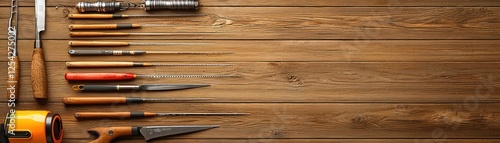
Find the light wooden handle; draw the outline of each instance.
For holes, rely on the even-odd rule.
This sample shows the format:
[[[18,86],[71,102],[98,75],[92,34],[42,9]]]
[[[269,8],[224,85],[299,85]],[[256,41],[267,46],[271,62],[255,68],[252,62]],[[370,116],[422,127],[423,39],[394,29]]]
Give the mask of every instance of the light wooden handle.
[[[94,140],[89,142],[90,143],[109,143],[115,139],[115,138],[123,136],[127,136],[139,134],[139,130],[138,127],[127,126],[125,127],[102,127],[92,128],[87,131],[88,133],[98,137]]]
[[[69,13],[68,18],[73,19],[105,19],[122,18],[126,18],[127,16],[128,15],[114,14],[70,14]]]
[[[124,23],[120,23],[118,24],[71,24],[67,27],[71,30],[86,30],[95,29],[99,30],[106,29],[127,29],[138,28],[141,26],[138,24]]]
[[[20,71],[19,60],[17,56],[15,56],[11,58],[11,59],[8,63],[9,67],[8,68],[7,87],[7,99],[10,103],[10,100],[14,99],[15,102],[18,98],[20,89],[19,85],[20,81]]]
[[[127,103],[127,101],[126,97],[64,97],[62,101],[64,104],[73,105],[86,105],[104,104],[122,104]]]
[[[73,47],[89,46],[90,47],[100,47],[117,46],[127,46],[130,44],[127,42],[112,42],[94,41],[69,41],[68,44]]]
[[[33,52],[31,66],[31,80],[33,93],[33,97],[36,99],[46,99],[48,98],[47,91],[47,77],[46,72],[45,61],[44,57],[43,50],[42,48],[35,48]]]
[[[97,36],[95,37],[100,36],[125,36],[129,35],[128,33],[118,32],[109,33],[107,32],[70,32],[70,36],[73,37],[92,37]]]
[[[134,66],[134,62],[66,62],[66,66],[69,68],[83,68],[81,67],[89,68],[106,67],[132,67]]]

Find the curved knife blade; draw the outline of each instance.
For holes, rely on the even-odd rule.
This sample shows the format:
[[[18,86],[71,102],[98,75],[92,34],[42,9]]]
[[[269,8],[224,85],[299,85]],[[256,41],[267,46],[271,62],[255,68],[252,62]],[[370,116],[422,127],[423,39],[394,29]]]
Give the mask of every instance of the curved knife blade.
[[[192,126],[146,126],[141,128],[140,131],[141,135],[146,139],[144,140],[148,140],[160,137],[170,136],[175,135],[188,133],[200,131],[220,127],[219,125],[194,125]]]

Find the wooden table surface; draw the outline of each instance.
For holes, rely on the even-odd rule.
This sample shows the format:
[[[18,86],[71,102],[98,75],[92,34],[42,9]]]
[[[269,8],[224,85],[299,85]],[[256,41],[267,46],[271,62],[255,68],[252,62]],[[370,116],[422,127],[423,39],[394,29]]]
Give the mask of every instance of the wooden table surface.
[[[47,0],[47,30],[42,34],[49,82],[49,103],[45,105],[37,104],[32,97],[29,72],[34,35],[34,5],[32,0],[20,0],[20,17],[18,43],[22,75],[20,100],[15,109],[37,109],[50,110],[62,115],[65,130],[64,141],[71,143],[82,143],[91,141],[86,129],[99,126],[152,125],[221,125],[220,128],[196,133],[155,140],[149,142],[205,142],[209,143],[240,142],[385,142],[412,142],[416,143],[439,142],[493,142],[500,138],[500,0],[443,0],[432,2],[413,0],[317,0],[313,1],[297,0],[280,1],[258,0],[200,0],[201,7],[197,12],[209,15],[200,17],[158,18],[134,18],[114,20],[74,20],[66,18],[68,13],[78,13],[73,6],[79,0]],[[104,94],[75,92],[64,78],[65,72],[133,72],[143,74],[241,74],[242,78],[141,79],[121,84],[180,83],[196,83],[211,84],[211,87],[179,91],[163,92],[109,93]],[[235,53],[227,55],[158,55],[111,57],[70,57],[67,53],[69,40],[100,40],[150,42],[206,42],[214,44],[199,46],[134,46],[108,49],[137,50],[207,51],[226,51]],[[184,36],[144,36],[69,38],[68,24],[101,23],[133,23],[144,24],[163,24],[171,26],[159,27],[147,27],[119,32],[215,32],[219,34]],[[172,112],[245,112],[253,115],[232,117],[162,117],[128,120],[92,120],[78,121],[72,116],[75,111],[137,111]],[[104,96],[145,97],[209,97],[217,99],[211,101],[184,103],[160,103],[114,106],[63,106],[61,98],[77,96],[93,97]],[[230,63],[236,65],[227,67],[169,67],[82,69],[67,69],[64,63],[68,61],[134,61],[168,63]],[[0,45],[7,45],[7,27],[10,2],[6,0],[0,3]],[[146,142],[140,137],[131,137],[116,141],[120,143]],[[0,66],[2,75],[6,75],[7,58],[3,57]],[[141,10],[126,10],[123,14],[147,14]],[[0,108],[1,114],[8,113],[6,99],[1,99],[6,108]],[[1,84],[0,93],[5,93],[5,84]],[[169,11],[153,12],[153,14],[173,13]],[[5,47],[0,55],[7,55]],[[1,81],[6,81],[6,76],[0,76]]]

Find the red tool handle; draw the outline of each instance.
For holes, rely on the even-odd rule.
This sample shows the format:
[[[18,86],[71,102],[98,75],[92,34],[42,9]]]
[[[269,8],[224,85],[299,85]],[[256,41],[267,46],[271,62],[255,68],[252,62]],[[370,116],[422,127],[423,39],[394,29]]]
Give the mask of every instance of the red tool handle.
[[[132,73],[66,73],[65,75],[65,79],[69,81],[103,81],[122,80],[132,80],[136,78],[136,75]]]

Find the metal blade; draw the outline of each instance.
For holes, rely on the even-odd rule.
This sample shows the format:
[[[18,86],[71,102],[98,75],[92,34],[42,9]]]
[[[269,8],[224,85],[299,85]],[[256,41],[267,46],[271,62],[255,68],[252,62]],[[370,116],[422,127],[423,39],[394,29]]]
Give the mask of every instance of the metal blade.
[[[150,84],[148,85],[140,85],[140,90],[147,91],[160,91],[177,90],[186,89],[197,88],[210,86],[211,85],[199,84],[200,85],[192,84]]]
[[[140,132],[146,140],[148,140],[160,137],[170,136],[174,135],[183,134],[200,131],[220,127],[219,125],[200,125],[196,126],[151,126],[141,127]]]
[[[250,113],[156,113],[157,116],[233,116],[246,115],[250,115]]]
[[[152,42],[129,42],[129,45],[136,46],[173,46],[190,45],[203,45],[212,44],[210,43],[168,43]]]
[[[128,35],[143,36],[189,36],[204,35],[208,35],[221,34],[223,33],[211,32],[199,32],[183,33],[160,33],[150,32],[147,32],[143,33],[128,33]]]
[[[153,66],[232,66],[235,64],[165,64],[155,63],[150,64]]]
[[[142,100],[142,102],[165,102],[182,101],[189,101],[206,100],[212,100],[215,98],[141,98]]]
[[[190,75],[184,75],[178,74],[180,75],[172,74],[164,74],[160,75],[135,75],[138,77],[155,78],[216,78],[233,77],[240,77],[240,75],[208,75],[210,74],[202,75],[194,75],[196,74]]]
[[[206,14],[167,14],[163,15],[128,15],[128,17],[191,17],[206,16]]]
[[[147,54],[234,54],[231,52],[198,52],[182,51],[146,51]]]
[[[45,30],[45,0],[35,0],[35,9],[36,27],[37,33],[38,33]]]

